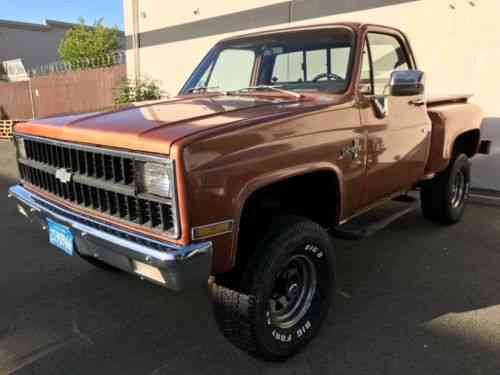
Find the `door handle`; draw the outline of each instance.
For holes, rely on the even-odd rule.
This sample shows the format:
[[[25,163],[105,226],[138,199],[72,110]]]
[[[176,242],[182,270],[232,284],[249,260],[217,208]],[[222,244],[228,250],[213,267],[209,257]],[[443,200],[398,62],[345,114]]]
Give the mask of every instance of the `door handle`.
[[[426,104],[426,101],[423,99],[414,99],[416,100],[412,100],[408,103],[411,105],[418,106],[416,107],[422,106]]]

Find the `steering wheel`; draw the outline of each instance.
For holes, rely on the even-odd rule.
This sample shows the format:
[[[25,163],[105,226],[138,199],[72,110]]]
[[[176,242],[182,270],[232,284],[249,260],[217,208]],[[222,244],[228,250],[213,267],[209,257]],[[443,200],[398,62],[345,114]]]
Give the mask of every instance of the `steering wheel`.
[[[314,76],[313,82],[317,82],[322,79],[325,78],[329,80],[342,80],[344,79],[340,76],[336,74],[332,73],[324,73],[320,74],[315,77]]]

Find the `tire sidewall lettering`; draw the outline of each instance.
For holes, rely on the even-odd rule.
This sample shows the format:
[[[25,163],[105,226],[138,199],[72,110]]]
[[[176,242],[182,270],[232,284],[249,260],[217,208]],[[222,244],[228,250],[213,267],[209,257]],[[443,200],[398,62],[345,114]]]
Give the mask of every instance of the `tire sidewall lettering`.
[[[277,342],[281,344],[290,344],[303,339],[307,337],[307,335],[313,326],[313,321],[311,318],[311,311],[309,311],[299,323],[288,329],[284,329],[274,326],[270,311],[266,309],[265,321],[272,338]],[[297,252],[303,253],[310,257],[317,266],[318,268],[318,272],[321,272],[321,267],[323,266],[322,261],[326,258],[323,250],[311,241],[307,241],[306,244]],[[317,296],[313,297],[317,299]]]
[[[318,259],[320,260],[324,258],[324,254],[323,250],[320,249],[320,247],[313,244],[307,244],[306,246],[305,244],[304,250],[306,254],[312,254],[313,258]]]

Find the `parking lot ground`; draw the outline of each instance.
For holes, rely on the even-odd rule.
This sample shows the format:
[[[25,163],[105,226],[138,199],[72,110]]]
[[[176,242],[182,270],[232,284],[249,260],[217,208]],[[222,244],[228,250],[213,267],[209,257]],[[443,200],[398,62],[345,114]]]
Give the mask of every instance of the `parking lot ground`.
[[[78,259],[65,256],[50,246],[45,233],[17,214],[14,202],[7,199],[7,187],[15,182],[15,167],[12,145],[0,142],[0,374],[152,374],[232,374],[357,374],[416,374],[498,374],[500,365],[500,208],[474,204],[469,206],[464,221],[457,226],[445,227],[426,222],[418,212],[409,214],[374,236],[358,242],[336,240],[338,279],[335,298],[335,307],[320,334],[305,351],[285,363],[269,364],[249,357],[226,342],[216,328],[207,291],[199,291],[178,295],[122,273],[110,273],[95,269]]]

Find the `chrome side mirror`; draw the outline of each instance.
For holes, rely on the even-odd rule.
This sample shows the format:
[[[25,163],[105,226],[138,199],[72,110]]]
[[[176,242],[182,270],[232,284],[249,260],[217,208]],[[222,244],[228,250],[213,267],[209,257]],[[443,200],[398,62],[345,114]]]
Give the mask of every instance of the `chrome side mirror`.
[[[424,72],[417,70],[407,70],[403,71],[395,71],[391,74],[390,85],[390,96],[414,96],[423,94],[425,90],[425,77]]]

